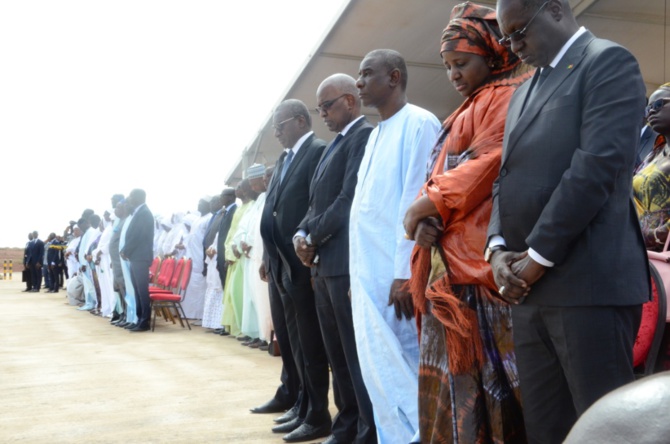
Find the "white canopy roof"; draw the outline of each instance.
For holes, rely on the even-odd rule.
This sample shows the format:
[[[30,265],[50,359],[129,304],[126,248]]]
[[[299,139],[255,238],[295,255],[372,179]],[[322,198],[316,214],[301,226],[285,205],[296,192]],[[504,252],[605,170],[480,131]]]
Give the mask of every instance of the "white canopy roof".
[[[407,91],[409,101],[433,112],[442,121],[464,100],[449,84],[438,52],[441,33],[448,22],[451,10],[460,1],[450,0],[351,0],[332,24],[287,89],[281,100],[296,98],[306,103],[313,113],[313,130],[321,138],[327,141],[334,138],[313,109],[316,105],[315,93],[320,82],[333,73],[341,72],[357,77],[358,67],[364,55],[373,49],[388,48],[397,50],[404,56],[408,66],[409,76]],[[628,48],[639,60],[649,94],[668,79],[669,67],[668,0],[569,0],[579,23],[600,37],[614,41]],[[268,109],[267,118],[226,178],[226,183],[233,184],[241,180],[246,167],[256,162],[272,166],[281,153],[282,148],[274,137],[271,122],[272,110]],[[375,109],[363,108],[370,121],[379,121]],[[478,1],[495,9],[495,0]]]

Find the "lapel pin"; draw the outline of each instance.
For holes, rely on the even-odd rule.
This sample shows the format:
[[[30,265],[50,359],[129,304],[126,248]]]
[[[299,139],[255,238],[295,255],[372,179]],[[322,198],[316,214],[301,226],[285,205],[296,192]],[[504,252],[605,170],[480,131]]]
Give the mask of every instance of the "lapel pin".
[[[567,69],[572,69],[574,65],[572,64],[571,64],[567,66]]]

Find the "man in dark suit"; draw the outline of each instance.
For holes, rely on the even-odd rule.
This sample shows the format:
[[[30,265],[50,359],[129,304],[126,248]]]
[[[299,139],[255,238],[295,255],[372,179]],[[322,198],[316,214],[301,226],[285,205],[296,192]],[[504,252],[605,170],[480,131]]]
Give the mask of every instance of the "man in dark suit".
[[[138,320],[136,325],[128,330],[132,332],[148,331],[150,327],[151,308],[149,294],[149,268],[153,259],[154,218],[146,203],[146,194],[144,190],[134,189],[130,193],[126,201],[127,206],[132,216],[131,220],[126,233],[126,238],[124,246],[120,253],[122,258],[130,260],[131,278],[135,294]]]
[[[59,282],[59,278],[64,262],[63,252],[65,248],[65,243],[60,240],[54,233],[50,234],[51,241],[48,243],[47,252],[47,265],[50,278],[50,287],[48,291],[50,293],[57,293],[60,285]]]
[[[643,240],[630,196],[640,123],[645,103],[644,84],[635,58],[624,48],[594,36],[576,23],[567,0],[499,0],[497,12],[501,29],[507,37],[502,39],[523,61],[538,68],[535,77],[517,90],[510,102],[505,131],[501,168],[493,190],[493,205],[486,255],[492,266],[499,291],[512,305],[515,350],[529,443],[561,443],[577,418],[602,395],[633,380],[632,350],[641,314],[641,304],[649,299],[649,274]]]
[[[27,264],[31,272],[31,283],[32,287],[31,292],[39,292],[42,280],[42,269],[44,258],[44,242],[39,239],[37,230],[32,233],[33,237],[32,244],[28,249]]]
[[[23,263],[24,268],[22,274],[22,281],[26,283],[26,289],[23,290],[23,292],[30,292],[32,288],[32,278],[30,266],[28,264],[28,258],[31,252],[33,244],[33,235],[31,231],[28,236],[29,241],[25,244]]]
[[[225,242],[228,235],[233,217],[237,208],[236,201],[236,193],[234,188],[225,188],[221,194],[222,209],[223,215],[218,227],[217,250],[217,271],[218,269],[223,289],[225,286],[227,270],[227,265],[225,255]]]
[[[297,226],[307,212],[310,183],[326,143],[316,138],[311,130],[311,119],[309,111],[302,101],[291,99],[280,103],[273,116],[275,135],[286,150],[279,159],[267,193],[267,197],[261,220],[261,233],[268,256],[270,270],[281,299],[281,308],[276,300],[271,300],[271,309],[273,318],[283,313],[288,331],[288,338],[303,389],[302,400],[297,418],[273,428],[276,433],[289,433],[282,438],[288,443],[315,439],[330,434],[331,420],[328,410],[328,389],[329,385],[328,364],[319,327],[309,269],[304,267],[294,251],[292,239]],[[285,338],[277,337],[281,348]]]
[[[357,180],[358,171],[369,135],[373,128],[361,114],[356,81],[350,76],[343,74],[335,74],[324,80],[317,90],[317,110],[327,127],[338,135],[324,151],[311,183],[308,212],[300,224],[298,233],[293,237],[295,252],[305,265],[311,267],[319,322],[336,389],[335,399],[339,412],[333,423],[331,436],[325,443],[377,443],[372,406],[361,373],[356,347],[351,304],[348,294],[350,288],[349,271],[349,215]]]

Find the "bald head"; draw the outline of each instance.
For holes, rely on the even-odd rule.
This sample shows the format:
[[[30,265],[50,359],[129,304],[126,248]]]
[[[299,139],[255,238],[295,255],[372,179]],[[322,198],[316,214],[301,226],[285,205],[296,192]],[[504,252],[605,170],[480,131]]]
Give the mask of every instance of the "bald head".
[[[325,88],[329,87],[334,89],[341,94],[349,94],[354,96],[356,105],[360,107],[360,100],[358,97],[358,90],[356,86],[356,80],[348,74],[338,73],[330,76],[321,82],[317,90],[317,95]]]
[[[289,99],[282,102],[276,109],[273,114],[273,126],[275,130],[275,136],[284,148],[292,148],[295,143],[304,135],[311,131],[312,122],[308,108],[302,101],[295,99]]]
[[[525,29],[525,36],[521,39],[514,39],[510,41],[510,50],[516,54],[522,56],[524,63],[536,67],[548,67],[564,45],[575,33],[579,28],[567,0],[550,0],[546,1],[528,0],[498,0],[496,10],[497,20],[503,35],[508,36],[520,30]]]
[[[131,213],[137,208],[142,205],[146,203],[146,192],[142,189],[133,189],[129,194],[128,198],[126,200],[127,206]]]
[[[376,49],[367,54],[364,59],[374,59],[390,73],[397,70],[399,74],[399,84],[402,91],[406,90],[408,79],[408,73],[405,60],[399,52],[391,49]]]
[[[281,103],[277,108],[277,111],[287,111],[291,116],[296,118],[301,117],[305,120],[308,128],[311,128],[311,117],[308,109],[306,105],[301,101],[297,99],[287,99]]]
[[[319,86],[317,90],[317,111],[330,131],[336,132],[340,132],[351,122],[360,116],[360,100],[358,96],[358,90],[356,86],[356,81],[349,75],[338,73],[330,76],[323,81]]]

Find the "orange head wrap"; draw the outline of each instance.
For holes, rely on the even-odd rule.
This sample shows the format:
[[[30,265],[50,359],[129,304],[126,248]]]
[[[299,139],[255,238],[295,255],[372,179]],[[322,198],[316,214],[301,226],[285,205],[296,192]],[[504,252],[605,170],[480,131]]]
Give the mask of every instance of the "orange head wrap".
[[[490,8],[472,3],[468,1],[457,5],[453,8],[449,23],[443,32],[440,54],[446,51],[456,51],[476,54],[485,58],[492,67],[491,74],[494,76],[511,70],[521,63],[517,56],[497,42],[503,36],[497,23],[495,10]]]

